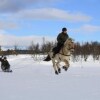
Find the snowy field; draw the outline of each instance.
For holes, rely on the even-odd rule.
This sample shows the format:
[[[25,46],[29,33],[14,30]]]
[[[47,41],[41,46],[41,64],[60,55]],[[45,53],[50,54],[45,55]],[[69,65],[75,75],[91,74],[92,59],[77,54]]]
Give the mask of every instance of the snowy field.
[[[66,73],[63,69],[62,72],[62,73],[58,75],[55,75],[54,72],[51,62],[47,62],[39,61],[41,62],[34,61],[32,57],[29,55],[21,55],[17,56],[9,56],[8,59],[11,65],[11,69],[13,70],[13,73],[5,73],[0,70],[0,100],[100,100],[100,61],[96,61],[94,62],[90,57],[87,62],[80,61],[75,63],[71,62],[69,70]]]

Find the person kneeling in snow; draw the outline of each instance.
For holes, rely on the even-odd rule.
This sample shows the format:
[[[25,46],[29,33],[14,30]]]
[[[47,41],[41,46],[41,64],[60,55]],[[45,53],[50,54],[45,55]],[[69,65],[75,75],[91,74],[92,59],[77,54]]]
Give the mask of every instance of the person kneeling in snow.
[[[3,57],[5,58],[1,57],[0,59],[1,63],[1,67],[2,71],[7,72],[12,72],[12,70],[10,70],[10,65],[7,59],[7,57]]]

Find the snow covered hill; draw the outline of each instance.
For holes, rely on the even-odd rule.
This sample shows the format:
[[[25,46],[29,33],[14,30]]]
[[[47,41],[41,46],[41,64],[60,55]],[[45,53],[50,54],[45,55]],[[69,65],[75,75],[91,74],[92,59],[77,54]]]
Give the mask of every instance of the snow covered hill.
[[[11,65],[11,69],[13,70],[13,73],[3,73],[0,68],[0,100],[100,100],[100,61],[96,61],[94,62],[91,58],[86,62],[75,62],[74,64],[72,61],[69,69],[66,73],[63,69],[62,72],[62,73],[58,75],[55,75],[54,72],[51,62],[47,62],[39,61],[41,62],[34,61],[32,57],[29,55],[20,55],[18,56],[9,56],[8,59]]]

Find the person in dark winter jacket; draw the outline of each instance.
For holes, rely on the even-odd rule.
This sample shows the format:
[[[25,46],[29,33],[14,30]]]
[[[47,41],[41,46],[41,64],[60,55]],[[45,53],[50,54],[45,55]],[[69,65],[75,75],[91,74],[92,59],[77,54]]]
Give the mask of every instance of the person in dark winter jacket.
[[[1,67],[2,71],[7,72],[5,71],[10,71],[10,65],[6,57],[3,58],[2,56],[0,59],[1,63]]]
[[[69,37],[67,33],[67,28],[63,28],[61,33],[57,36],[57,42],[58,40],[57,47],[56,46],[53,50],[54,53],[53,56],[54,58],[56,54],[59,53],[65,42]]]

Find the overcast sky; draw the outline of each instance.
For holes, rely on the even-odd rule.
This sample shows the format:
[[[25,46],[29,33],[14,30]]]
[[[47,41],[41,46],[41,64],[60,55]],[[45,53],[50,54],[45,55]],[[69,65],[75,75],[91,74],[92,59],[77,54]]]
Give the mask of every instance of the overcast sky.
[[[52,40],[56,40],[56,36],[60,33],[62,28],[64,27],[68,28],[68,32],[69,36],[75,39],[75,41],[81,41],[79,42],[86,41],[100,41],[100,0],[0,0],[0,45],[12,45],[16,44],[21,45],[29,45],[31,42],[32,41],[41,43],[43,37],[47,37],[45,38],[49,41]]]

